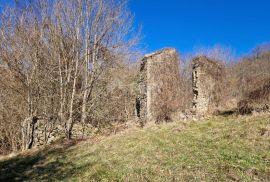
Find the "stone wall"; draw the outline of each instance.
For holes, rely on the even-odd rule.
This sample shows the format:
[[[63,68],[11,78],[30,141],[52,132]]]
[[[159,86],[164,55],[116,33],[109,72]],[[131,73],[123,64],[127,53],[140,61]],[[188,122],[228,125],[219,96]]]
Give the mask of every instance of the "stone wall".
[[[139,96],[136,103],[137,116],[142,120],[153,122],[163,121],[174,120],[174,114],[178,111],[179,107],[179,91],[180,87],[179,60],[178,55],[176,49],[164,49],[157,52],[147,55],[142,59],[141,64],[139,76]]]
[[[63,129],[55,120],[51,119],[47,120],[36,117],[30,118],[32,117],[25,119],[22,125],[22,132],[23,138],[22,136],[23,149],[28,149],[48,144],[50,144],[58,139],[63,136]]]
[[[23,149],[28,149],[50,144],[60,139],[65,137],[65,132],[64,128],[57,120],[53,119],[44,119],[36,117],[32,117],[34,118],[28,118],[24,121],[22,125],[23,143]],[[84,127],[79,123],[74,123],[72,134],[73,139],[74,138],[80,138],[91,135],[93,130],[92,126],[88,124]]]
[[[193,68],[192,78],[193,86],[193,92],[194,96],[193,101],[193,108],[196,114],[202,116],[207,114],[211,114],[217,110],[219,108],[222,96],[222,89],[221,87],[223,79],[225,73],[224,70],[224,66],[216,61],[211,60],[204,56],[200,56],[202,57],[197,57],[194,59],[192,64]]]

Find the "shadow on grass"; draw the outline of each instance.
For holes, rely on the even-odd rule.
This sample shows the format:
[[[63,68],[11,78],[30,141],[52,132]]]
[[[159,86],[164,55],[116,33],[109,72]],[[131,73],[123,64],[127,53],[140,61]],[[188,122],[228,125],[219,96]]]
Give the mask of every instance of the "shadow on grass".
[[[66,162],[67,157],[65,153],[70,147],[76,144],[76,142],[72,141],[61,146],[61,147],[47,148],[32,155],[24,156],[20,156],[4,161],[0,162],[0,181],[18,181],[33,180],[37,179],[42,180],[46,180],[46,181],[50,179],[59,180],[71,177],[73,174],[74,169],[74,165],[70,162]],[[46,163],[49,156],[57,157],[52,162]]]
[[[217,115],[225,117],[232,116],[233,115],[237,115],[238,113],[236,109],[233,110],[221,111],[218,113],[217,114]]]

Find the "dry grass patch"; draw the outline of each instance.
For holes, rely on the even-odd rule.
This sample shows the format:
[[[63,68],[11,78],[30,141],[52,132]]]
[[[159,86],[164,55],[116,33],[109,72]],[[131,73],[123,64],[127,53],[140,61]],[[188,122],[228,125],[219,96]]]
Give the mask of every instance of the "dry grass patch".
[[[171,123],[167,125],[163,124],[154,127],[133,131],[127,132],[102,139],[97,142],[83,142],[78,145],[68,145],[57,148],[47,148],[30,156],[14,158],[0,162],[1,172],[1,180],[21,180],[32,181],[43,180],[48,181],[52,180],[69,181],[157,181],[270,181],[270,136],[262,134],[262,130],[267,130],[270,123],[269,115],[262,116],[234,118],[216,117],[206,120],[197,122]]]

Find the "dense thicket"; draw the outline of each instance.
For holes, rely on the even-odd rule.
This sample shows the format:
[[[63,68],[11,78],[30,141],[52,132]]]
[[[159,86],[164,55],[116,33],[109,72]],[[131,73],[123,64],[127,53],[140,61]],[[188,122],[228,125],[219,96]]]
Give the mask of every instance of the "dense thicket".
[[[134,59],[134,46],[138,38],[132,34],[132,16],[127,9],[125,1],[105,0],[68,0],[64,1],[52,0],[30,0],[28,1],[16,1],[15,5],[2,11],[0,23],[0,118],[0,153],[22,149],[31,148],[33,142],[30,135],[38,121],[42,121],[44,130],[58,126],[61,126],[63,134],[70,139],[72,135],[74,124],[78,123],[84,127],[88,124],[99,126],[117,121],[126,121],[133,113],[133,89],[131,89],[133,81],[133,68],[127,63]]]

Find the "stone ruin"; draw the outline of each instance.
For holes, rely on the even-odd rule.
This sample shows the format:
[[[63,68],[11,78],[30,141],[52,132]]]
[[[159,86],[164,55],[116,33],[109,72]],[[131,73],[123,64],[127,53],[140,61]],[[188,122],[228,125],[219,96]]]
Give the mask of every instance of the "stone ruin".
[[[30,117],[24,120],[22,124],[22,135],[23,133],[22,139],[23,149],[29,149],[49,144],[51,144],[60,139],[65,137],[64,134],[64,127],[54,118],[45,118],[39,117],[33,116],[35,117]],[[86,129],[80,124],[75,123],[77,124],[74,124],[73,129],[72,136],[76,138],[83,137],[84,135],[87,136],[91,134],[91,126],[87,124]]]
[[[204,116],[218,111],[221,103],[223,93],[222,84],[225,73],[225,67],[217,61],[211,60],[205,56],[197,57],[192,61],[192,77],[193,99],[192,103],[193,107],[191,111],[187,113],[182,113],[179,111],[180,105],[180,75],[179,70],[178,55],[175,49],[164,49],[151,54],[145,55],[141,62],[139,76],[139,93],[136,102],[136,112],[139,119],[144,122],[154,122],[174,120],[186,118],[191,118]]]
[[[175,115],[179,108],[179,104],[178,100],[180,99],[179,93],[180,85],[180,78],[178,56],[176,49],[164,49],[151,54],[145,55],[141,62],[139,76],[139,93],[138,97],[136,101],[136,109],[137,117],[142,121],[156,122],[163,121],[167,121],[174,120]]]
[[[23,138],[22,136],[23,149],[28,149],[44,145],[53,143],[53,142],[61,137],[61,126],[56,124],[54,120],[47,120],[34,116],[35,117],[26,118],[22,124],[22,130]]]
[[[225,73],[224,70],[224,66],[216,61],[211,60],[205,56],[201,56],[194,59],[192,64],[193,70],[192,74],[193,94],[194,94],[193,101],[193,108],[197,116],[203,116],[207,114],[212,114],[216,111],[218,110],[222,97],[222,87],[221,89],[222,77],[223,79]]]
[[[180,104],[181,97],[180,94],[180,82],[179,59],[177,51],[171,48],[167,48],[147,55],[141,60],[138,85],[138,96],[136,100],[136,114],[142,124],[147,122],[154,123],[164,121],[173,121],[181,119]],[[202,116],[212,113],[219,108],[222,90],[221,85],[224,72],[224,67],[216,61],[211,60],[206,57],[198,57],[193,60],[193,68],[192,77],[194,98],[193,99],[193,110],[196,116]],[[23,144],[25,149],[31,148],[52,143],[63,136],[63,127],[53,119],[45,119],[35,117],[26,119],[23,123]],[[83,127],[75,125],[73,135],[77,137],[82,136]],[[192,113],[189,118],[192,118],[194,113]]]
[[[142,124],[148,122],[153,123],[165,121],[173,121],[182,119],[180,110],[180,102],[181,98],[180,93],[180,82],[179,59],[177,51],[171,48],[167,48],[147,55],[141,60],[138,85],[138,96],[136,100],[136,114]],[[192,75],[193,91],[194,96],[193,101],[193,111],[195,112],[195,116],[203,116],[207,114],[210,114],[217,110],[220,104],[222,92],[221,84],[224,72],[224,66],[215,61],[209,59],[203,56],[195,58],[192,63],[193,69]],[[64,136],[63,135],[64,128],[53,118],[49,119],[34,117],[25,119],[22,126],[23,140],[24,149],[34,148],[43,145],[50,144]],[[74,127],[73,136],[78,137],[83,136],[83,129],[81,125],[76,125]],[[187,118],[194,118],[194,113],[189,114],[185,113],[190,116],[184,116]]]

